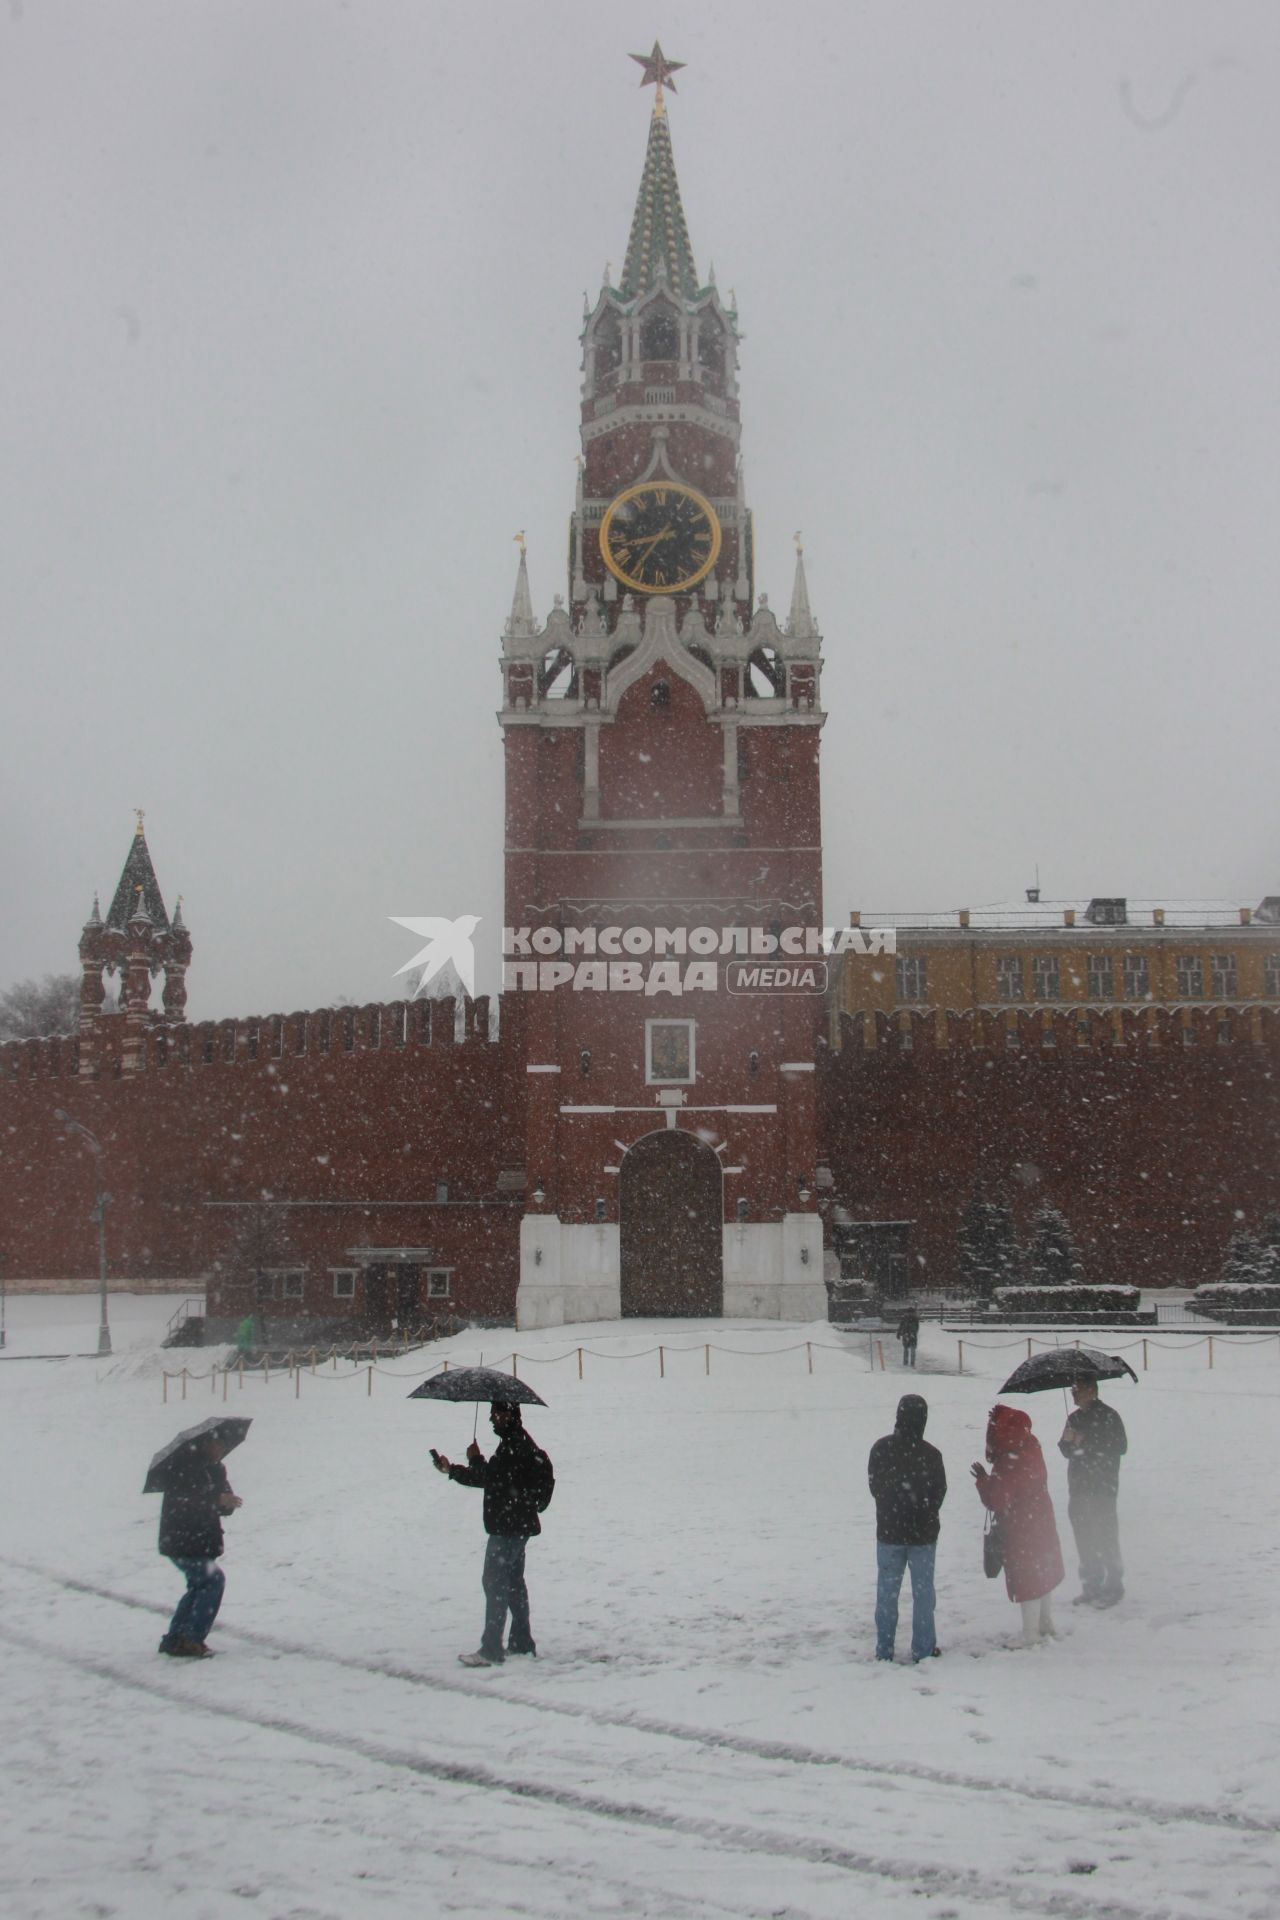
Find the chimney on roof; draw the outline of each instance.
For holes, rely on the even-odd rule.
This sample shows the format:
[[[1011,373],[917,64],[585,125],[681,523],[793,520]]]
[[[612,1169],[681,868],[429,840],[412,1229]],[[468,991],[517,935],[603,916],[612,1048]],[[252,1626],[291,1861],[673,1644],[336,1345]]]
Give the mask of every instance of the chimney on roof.
[[[959,924],[962,928],[967,928],[970,923],[970,910],[966,909],[961,909],[958,914]]]
[[[1239,910],[1239,917],[1241,926],[1246,926],[1250,924],[1252,919],[1252,910],[1246,906],[1242,906]]]

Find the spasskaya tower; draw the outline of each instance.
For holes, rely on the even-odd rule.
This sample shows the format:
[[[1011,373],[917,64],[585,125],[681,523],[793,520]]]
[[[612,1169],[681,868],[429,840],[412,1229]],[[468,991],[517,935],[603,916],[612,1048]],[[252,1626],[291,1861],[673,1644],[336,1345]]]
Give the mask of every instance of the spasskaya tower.
[[[506,797],[506,1032],[523,1034],[527,1077],[526,1185],[518,1311],[522,1326],[645,1313],[825,1319],[820,1221],[814,1207],[816,1140],[814,1068],[822,1015],[821,967],[793,968],[783,986],[740,963],[792,955],[822,927],[819,774],[821,637],[811,613],[799,537],[790,615],[782,626],[754,585],[755,554],[740,453],[737,308],[698,275],[675,170],[666,98],[679,68],[656,47],[638,60],[655,92],[645,160],[620,281],[603,285],[582,329],[581,459],[570,529],[566,588],[543,625],[534,616],[524,550],[502,648]]]

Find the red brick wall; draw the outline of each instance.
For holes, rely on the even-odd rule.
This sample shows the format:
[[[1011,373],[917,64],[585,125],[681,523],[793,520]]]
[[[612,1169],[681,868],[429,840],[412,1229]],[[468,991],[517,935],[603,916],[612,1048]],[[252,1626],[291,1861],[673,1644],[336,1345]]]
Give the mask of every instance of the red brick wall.
[[[1097,1022],[1092,1046],[1078,1047],[1069,1023],[1061,1022],[1054,1049],[1041,1046],[1042,1015],[1020,1015],[1018,1049],[1004,1044],[1004,1015],[981,1024],[951,1020],[949,1046],[936,1046],[932,1015],[913,1020],[914,1050],[902,1052],[889,1022],[878,1021],[876,1046],[865,1048],[857,1036],[862,1023],[845,1023],[845,1047],[825,1054],[820,1081],[820,1127],[835,1180],[835,1198],[857,1219],[911,1219],[911,1253],[925,1256],[916,1283],[946,1289],[955,1283],[956,1244],[962,1217],[978,1181],[1009,1200],[1021,1238],[1037,1205],[1047,1201],[1067,1215],[1090,1281],[1148,1285],[1191,1285],[1216,1277],[1239,1209],[1254,1228],[1280,1201],[1280,1018],[1259,1009],[1238,1020],[1230,1045],[1217,1044],[1214,1021],[1201,1020],[1195,1046],[1185,1046],[1172,1019],[1158,1016],[1159,1046],[1144,1037],[1148,1014],[1125,1015],[1125,1044],[1109,1041],[1110,1016]]]

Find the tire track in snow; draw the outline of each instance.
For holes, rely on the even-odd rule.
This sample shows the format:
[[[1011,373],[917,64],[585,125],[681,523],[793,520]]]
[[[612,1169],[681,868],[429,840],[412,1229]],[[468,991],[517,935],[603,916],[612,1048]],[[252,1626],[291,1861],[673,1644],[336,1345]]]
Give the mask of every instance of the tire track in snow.
[[[1113,1899],[1083,1898],[1040,1885],[1020,1885],[964,1867],[908,1865],[840,1844],[747,1825],[677,1813],[662,1808],[504,1774],[481,1764],[449,1760],[421,1749],[391,1745],[338,1729],[326,1729],[295,1717],[193,1693],[175,1680],[147,1679],[112,1662],[60,1648],[0,1624],[0,1642],[119,1687],[240,1725],[251,1726],[449,1785],[494,1792],[556,1811],[689,1838],[734,1853],[823,1867],[889,1885],[906,1894],[970,1899],[989,1912],[994,1903],[1035,1920],[1160,1920],[1168,1908],[1137,1907]]]
[[[255,1629],[220,1624],[218,1633],[270,1651],[441,1692],[553,1716],[793,1765],[838,1770],[891,1784],[909,1781],[973,1792],[995,1792],[1053,1807],[1074,1808],[1142,1819],[1157,1825],[1190,1824],[1231,1832],[1269,1836],[1280,1834],[1280,1822],[1222,1808],[1125,1796],[1098,1789],[1039,1786],[1015,1779],[973,1774],[914,1761],[876,1762],[839,1751],[695,1726],[637,1712],[615,1712],[518,1693],[429,1673],[388,1660],[369,1659],[296,1642]],[[168,1620],[171,1608],[0,1554],[0,1563],[68,1589]]]

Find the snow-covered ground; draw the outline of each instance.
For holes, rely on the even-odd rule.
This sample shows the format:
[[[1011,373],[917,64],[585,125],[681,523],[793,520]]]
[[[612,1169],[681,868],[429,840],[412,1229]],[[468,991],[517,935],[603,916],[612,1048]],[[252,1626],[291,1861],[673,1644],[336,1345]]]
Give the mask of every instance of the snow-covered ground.
[[[981,1512],[969,1478],[996,1390],[1026,1343],[967,1336],[961,1377],[954,1338],[926,1324],[917,1376],[832,1328],[640,1323],[468,1337],[368,1372],[346,1368],[230,1384],[228,1404],[255,1424],[228,1467],[245,1506],[228,1524],[228,1588],[213,1661],[183,1665],[158,1658],[155,1645],[181,1583],[154,1550],[159,1501],[139,1494],[148,1457],[174,1432],[224,1404],[205,1379],[162,1405],[160,1369],[209,1357],[160,1355],[156,1343],[176,1300],[111,1298],[112,1359],[0,1361],[0,1432],[7,1499],[0,1549],[0,1644],[4,1649],[0,1909],[19,1920],[96,1916],[342,1920],[436,1916],[900,1916],[971,1920],[1014,1914],[1082,1920],[1271,1920],[1280,1909],[1274,1614],[1280,1575],[1276,1457],[1280,1340],[1194,1342],[1163,1336],[1140,1383],[1108,1389],[1131,1434],[1121,1499],[1129,1597],[1108,1615],[1060,1604],[1061,1639],[1031,1652],[1012,1649],[1016,1611],[981,1570]],[[480,1634],[481,1497],[434,1474],[427,1446],[462,1455],[472,1412],[405,1398],[440,1353],[505,1365],[513,1345],[549,1406],[526,1422],[557,1463],[558,1490],[528,1564],[539,1658],[475,1674],[456,1664]],[[875,1538],[864,1461],[906,1386],[925,1391],[951,1482],[938,1558],[940,1660],[886,1667],[871,1660]],[[9,1300],[7,1355],[95,1348],[98,1304],[90,1298]],[[1026,1400],[1045,1448],[1069,1566],[1060,1394]]]

